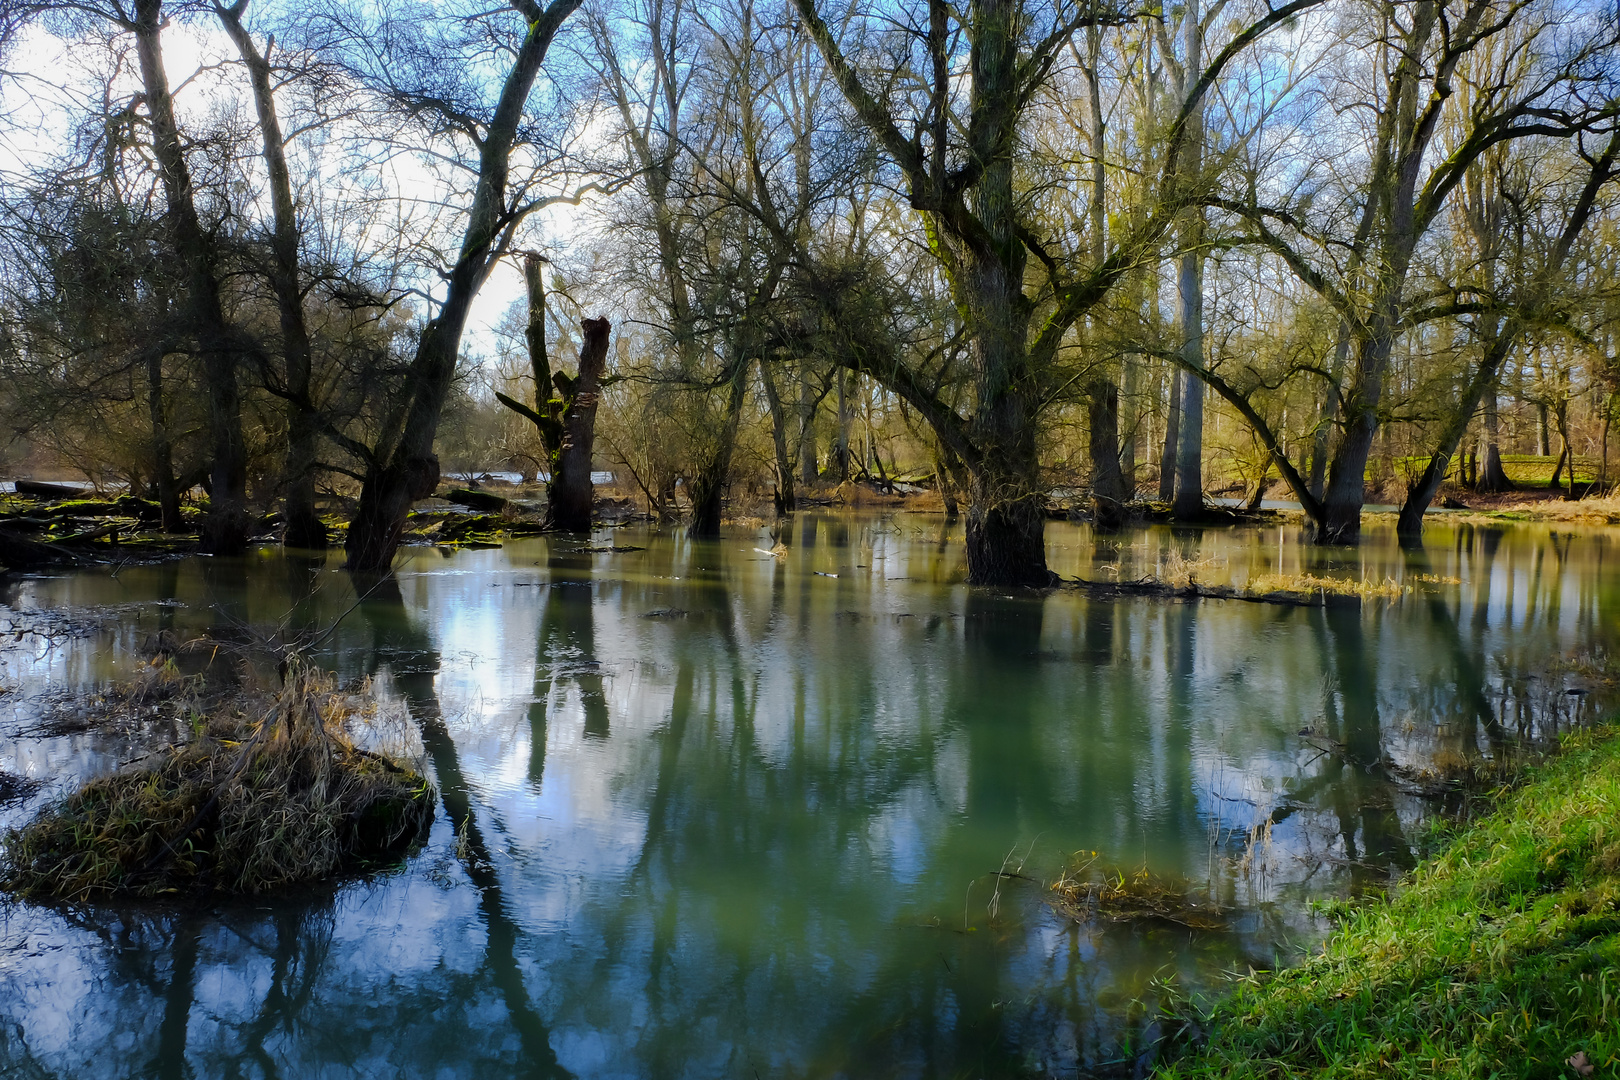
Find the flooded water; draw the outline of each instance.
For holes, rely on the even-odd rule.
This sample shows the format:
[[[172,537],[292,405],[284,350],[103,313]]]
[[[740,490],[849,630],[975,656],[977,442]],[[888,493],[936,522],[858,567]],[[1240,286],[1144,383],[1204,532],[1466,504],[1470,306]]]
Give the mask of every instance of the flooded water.
[[[444,800],[426,847],[395,873],[306,895],[204,906],[51,908],[16,903],[0,911],[0,1072],[7,1076],[794,1077],[1075,1075],[1135,1056],[1161,993],[1219,987],[1223,972],[1286,963],[1325,932],[1309,905],[1413,865],[1435,804],[1418,793],[1429,777],[1595,716],[1608,701],[1559,657],[1614,649],[1620,582],[1616,532],[1437,526],[1424,552],[1404,552],[1377,526],[1358,550],[1313,550],[1295,528],[1134,532],[1097,539],[1083,526],[1049,526],[1050,563],[1063,575],[1104,581],[1178,572],[1211,583],[1306,571],[1404,583],[1402,596],[1313,609],[1234,601],[1097,600],[1076,589],[1007,594],[963,587],[961,531],[929,516],[802,515],[780,532],[737,530],[710,544],[639,526],[458,553],[412,548],[393,582],[360,597],[338,566],[264,553],[244,561],[210,559],[10,582],[0,610],[0,771],[44,784],[0,808],[0,823],[15,825],[88,774],[118,765],[162,731],[40,727],[53,700],[128,676],[157,637],[210,639],[261,656],[300,636],[345,680],[371,676],[417,733]],[[1171,923],[1077,924],[1049,908],[1045,883],[1095,851],[1098,864],[1187,879],[1226,911],[1224,928],[1195,932]]]

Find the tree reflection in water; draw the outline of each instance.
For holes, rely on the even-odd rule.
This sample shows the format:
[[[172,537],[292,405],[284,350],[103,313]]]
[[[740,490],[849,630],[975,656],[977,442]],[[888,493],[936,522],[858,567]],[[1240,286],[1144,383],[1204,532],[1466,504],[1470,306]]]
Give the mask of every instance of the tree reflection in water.
[[[1061,525],[1053,565],[1116,566],[1124,578],[1177,558],[1213,578],[1245,562],[1269,572],[1339,572],[1353,558],[1370,577],[1461,579],[1355,609],[1093,599],[1073,591],[1000,593],[959,587],[960,545],[932,525],[805,513],[773,534],[698,543],[648,530],[633,541],[647,551],[611,555],[552,540],[445,557],[423,551],[396,577],[355,589],[327,564],[280,559],[244,585],[195,562],[22,584],[10,602],[127,603],[130,596],[171,599],[106,639],[113,656],[160,629],[309,643],[349,681],[368,674],[407,707],[442,790],[444,811],[424,852],[401,872],[320,894],[191,910],[13,910],[0,933],[18,949],[0,953],[0,1063],[10,1075],[291,1076],[329,1070],[422,1076],[976,1074],[1079,1071],[1151,1036],[1130,1001],[1152,1001],[1159,977],[1197,988],[1225,968],[1270,964],[1280,947],[1313,933],[1304,901],[1408,867],[1425,807],[1407,777],[1446,754],[1502,754],[1522,732],[1558,730],[1592,708],[1531,676],[1551,651],[1614,638],[1602,614],[1620,599],[1601,544],[1459,528],[1423,551],[1365,544],[1354,556],[1289,545],[1279,533],[1133,531],[1104,539]],[[1236,912],[1226,932],[1063,923],[1042,906],[1040,885],[1082,847],[1121,867],[1189,878]],[[1260,826],[1277,848],[1264,872],[1241,866]],[[81,750],[48,741],[28,745],[70,764]]]

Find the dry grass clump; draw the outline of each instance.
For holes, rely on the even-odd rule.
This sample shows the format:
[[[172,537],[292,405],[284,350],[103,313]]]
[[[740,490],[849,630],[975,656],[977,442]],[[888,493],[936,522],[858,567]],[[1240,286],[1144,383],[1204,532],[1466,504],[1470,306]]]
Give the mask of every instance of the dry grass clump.
[[[1407,586],[1388,578],[1381,581],[1326,577],[1301,572],[1301,574],[1265,574],[1250,580],[1245,591],[1252,595],[1269,595],[1279,593],[1306,596],[1322,594],[1365,598],[1397,598],[1409,591]]]
[[[1609,496],[1600,498],[1587,498],[1574,501],[1549,500],[1513,508],[1524,513],[1532,520],[1541,521],[1614,524],[1620,523],[1620,496]]]
[[[1190,559],[1176,551],[1168,551],[1161,560],[1160,571],[1156,577],[1158,581],[1177,589],[1187,589],[1196,585],[1198,576],[1216,567],[1222,561],[1214,558]]]
[[[197,738],[151,756],[137,766],[92,781],[24,827],[6,834],[0,859],[0,887],[28,897],[79,901],[121,894],[146,897],[183,891],[257,894],[373,866],[396,858],[424,832],[433,814],[434,794],[424,776],[382,755],[356,747],[344,733],[346,720],[370,704],[367,696],[338,693],[331,675],[296,665],[287,670],[282,690],[267,700],[230,699],[195,720]]]
[[[1157,875],[1144,868],[1128,873],[1119,869],[1103,870],[1097,868],[1097,852],[1092,852],[1050,884],[1048,901],[1058,912],[1078,921],[1101,919],[1113,922],[1164,921],[1199,930],[1221,929],[1227,924],[1217,905],[1200,898],[1189,883]]]

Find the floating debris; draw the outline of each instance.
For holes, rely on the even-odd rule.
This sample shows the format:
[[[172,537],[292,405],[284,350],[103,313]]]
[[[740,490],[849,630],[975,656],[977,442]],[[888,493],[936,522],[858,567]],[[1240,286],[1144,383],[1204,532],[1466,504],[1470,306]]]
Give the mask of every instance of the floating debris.
[[[1129,873],[1116,869],[1103,870],[1097,867],[1097,852],[1081,853],[1082,858],[1049,886],[1048,903],[1060,913],[1080,922],[1099,920],[1115,922],[1165,921],[1196,930],[1218,930],[1227,926],[1224,912],[1215,904],[1204,898],[1187,882],[1158,875],[1144,868]]]

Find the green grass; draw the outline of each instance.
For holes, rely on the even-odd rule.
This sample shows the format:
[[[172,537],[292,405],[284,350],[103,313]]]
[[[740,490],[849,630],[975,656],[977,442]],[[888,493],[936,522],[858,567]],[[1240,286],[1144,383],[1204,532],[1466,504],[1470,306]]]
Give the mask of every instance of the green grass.
[[[1527,488],[1546,487],[1550,484],[1553,470],[1558,460],[1558,456],[1516,455],[1502,455],[1504,470],[1514,483]],[[1600,471],[1601,462],[1599,458],[1576,455],[1574,459],[1575,479],[1576,484],[1587,484],[1596,480]],[[1560,476],[1561,485],[1567,486],[1569,482],[1568,464]]]
[[[1161,1077],[1576,1077],[1566,1060],[1583,1051],[1599,1077],[1620,1076],[1620,738],[1611,730],[1572,736],[1561,755],[1535,771],[1525,785],[1504,796],[1493,814],[1468,827],[1389,899],[1356,907],[1319,953],[1293,969],[1246,982],[1211,1016],[1211,1042],[1159,1071]]]
[[[1503,454],[1501,458],[1505,472],[1518,488],[1531,490],[1549,487],[1559,455],[1542,456],[1538,455]],[[1601,471],[1601,458],[1581,455],[1574,455],[1575,483],[1585,485],[1596,481]],[[1394,458],[1397,475],[1403,478],[1419,476],[1430,459],[1425,455]],[[1373,482],[1386,461],[1374,455],[1367,464],[1367,479]],[[1569,464],[1560,473],[1560,487],[1567,487],[1569,480]],[[1614,469],[1610,468],[1610,479],[1614,477]]]

